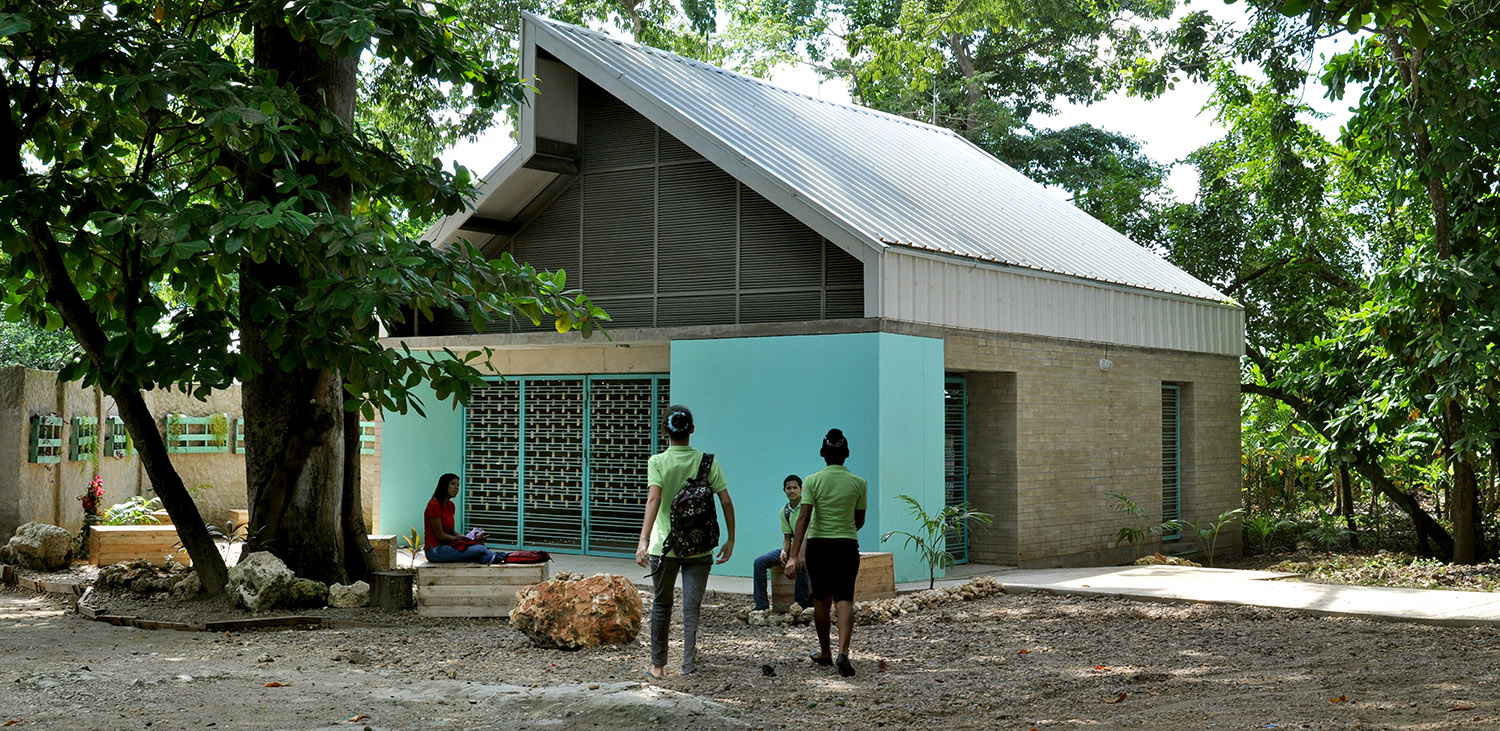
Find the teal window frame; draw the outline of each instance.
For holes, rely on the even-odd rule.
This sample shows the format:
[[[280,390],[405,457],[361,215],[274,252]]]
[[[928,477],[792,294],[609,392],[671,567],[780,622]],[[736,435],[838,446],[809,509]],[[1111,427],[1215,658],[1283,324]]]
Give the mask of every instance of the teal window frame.
[[[946,507],[968,503],[967,418],[968,397],[966,380],[962,376],[950,375],[945,378],[944,402],[945,480],[944,486]],[[971,532],[967,524],[961,524],[954,530],[949,530],[945,538],[949,553],[955,564],[968,564],[969,560]]]
[[[1181,427],[1181,387],[1173,384],[1162,384],[1162,522],[1180,521],[1182,517],[1182,450]],[[1175,540],[1181,538],[1181,530],[1170,533],[1163,533],[1162,541]]]
[[[594,550],[590,548],[595,542],[591,502],[593,477],[592,470],[592,384],[599,381],[622,380],[651,381],[651,410],[650,455],[665,448],[661,428],[662,388],[669,389],[670,375],[666,373],[642,373],[638,374],[538,375],[486,378],[488,382],[516,383],[518,387],[517,451],[516,540],[515,544],[489,544],[494,549],[536,547],[526,541],[526,469],[527,429],[526,419],[527,383],[539,381],[578,381],[583,392],[582,409],[581,486],[580,537],[578,549],[545,547],[551,553],[620,557],[633,556],[633,551]],[[461,482],[464,499],[459,503],[455,522],[465,531],[472,527],[469,523],[467,494],[470,487],[468,450],[470,422],[469,408],[466,404],[461,427],[461,439],[464,446],[464,457],[461,463]]]

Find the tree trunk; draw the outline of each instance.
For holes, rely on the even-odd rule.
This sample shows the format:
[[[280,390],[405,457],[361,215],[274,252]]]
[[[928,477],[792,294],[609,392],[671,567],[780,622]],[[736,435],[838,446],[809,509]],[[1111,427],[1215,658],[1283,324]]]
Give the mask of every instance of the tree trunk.
[[[1357,551],[1359,547],[1359,540],[1354,517],[1352,481],[1350,472],[1346,463],[1339,461],[1336,474],[1339,485],[1339,505],[1341,514],[1345,520],[1346,526],[1350,533],[1350,547]]]
[[[1373,491],[1386,495],[1404,512],[1410,517],[1416,530],[1421,554],[1425,556],[1434,555],[1430,544],[1436,544],[1438,557],[1446,561],[1452,561],[1454,546],[1454,538],[1422,508],[1415,498],[1394,485],[1377,462],[1365,456],[1356,454],[1353,465],[1356,471],[1369,481]],[[1252,393],[1276,399],[1292,408],[1304,421],[1326,438],[1327,434],[1320,425],[1328,423],[1326,419],[1319,421],[1314,418],[1322,415],[1313,405],[1301,398],[1278,389],[1251,383],[1241,383],[1241,393]]]
[[[114,398],[154,489],[177,527],[178,535],[192,560],[204,588],[211,595],[221,594],[227,581],[227,568],[194,503],[168,455],[162,435],[156,428],[155,419],[139,390],[101,378],[101,388]],[[60,244],[48,231],[34,232],[33,247],[47,286],[47,299],[58,312],[96,369],[102,375],[107,337],[76,286],[62,256]]]
[[[1424,510],[1413,497],[1395,486],[1378,466],[1365,459],[1358,459],[1355,463],[1356,470],[1370,482],[1373,489],[1388,497],[1411,518],[1418,535],[1419,543],[1423,555],[1431,555],[1435,553],[1430,549],[1429,541],[1437,546],[1436,557],[1445,560],[1452,560],[1454,548],[1454,540],[1443,527]]]
[[[268,325],[281,324],[286,329],[282,348],[298,349],[304,340],[319,337],[293,318],[282,322],[250,316],[254,302],[279,286],[304,294],[308,286],[295,266],[276,260],[273,256],[260,264],[247,257],[241,264],[241,350],[260,369],[243,382],[242,399],[246,422],[246,472],[251,521],[246,551],[267,550],[280,557],[297,575],[325,582],[348,582],[346,468],[342,377],[334,372],[306,367],[300,360],[288,370],[279,366],[280,353],[268,343]],[[328,112],[347,125],[353,125],[356,60],[339,53],[323,57],[315,38],[299,42],[282,26],[260,26],[254,30],[256,68],[274,74],[279,83],[294,88],[305,105]],[[348,178],[306,161],[298,166],[299,174],[315,176],[334,213],[349,214],[351,198]],[[252,170],[246,174],[245,185],[248,197],[274,203],[280,197],[268,176]],[[364,574],[362,561],[355,573]]]
[[[1478,528],[1479,517],[1478,506],[1477,479],[1473,465],[1464,453],[1450,447],[1462,438],[1463,408],[1456,400],[1450,400],[1445,409],[1445,421],[1448,425],[1448,454],[1452,472],[1452,483],[1448,503],[1453,531],[1453,563],[1475,564],[1483,553],[1482,537]]]

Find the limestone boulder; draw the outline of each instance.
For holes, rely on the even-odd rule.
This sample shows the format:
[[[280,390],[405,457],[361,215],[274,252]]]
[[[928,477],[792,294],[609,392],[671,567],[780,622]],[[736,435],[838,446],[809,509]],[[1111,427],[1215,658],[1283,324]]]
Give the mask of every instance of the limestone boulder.
[[[1201,564],[1192,561],[1181,557],[1173,556],[1167,556],[1160,553],[1157,553],[1137,559],[1133,564],[1141,566],[1166,565],[1196,567],[1201,567]]]
[[[257,552],[241,558],[238,564],[229,570],[227,589],[232,602],[237,606],[256,612],[266,611],[278,606],[284,605],[297,578],[280,559],[268,552]]]
[[[8,543],[9,552],[18,563],[27,568],[44,571],[53,571],[67,568],[73,533],[63,528],[43,523],[29,522],[18,527]]]
[[[113,591],[137,591],[137,585],[144,580],[154,579],[159,575],[156,569],[147,559],[133,559],[102,567],[96,577],[96,586],[102,589]]]
[[[338,608],[353,608],[366,606],[369,601],[370,585],[364,581],[357,581],[349,585],[335,584],[328,586],[328,606]]]
[[[330,594],[330,586],[312,579],[298,578],[293,584],[285,601],[285,606],[297,608],[318,608],[328,605]]]
[[[565,574],[551,580],[523,588],[517,592],[515,606],[510,614],[511,624],[522,632],[538,647],[576,649],[633,642],[642,627],[643,604],[638,591],[624,576],[600,574],[584,579]]]
[[[174,584],[171,590],[172,597],[181,600],[185,600],[195,598],[203,593],[203,586],[196,572],[193,572],[188,574],[179,581]]]

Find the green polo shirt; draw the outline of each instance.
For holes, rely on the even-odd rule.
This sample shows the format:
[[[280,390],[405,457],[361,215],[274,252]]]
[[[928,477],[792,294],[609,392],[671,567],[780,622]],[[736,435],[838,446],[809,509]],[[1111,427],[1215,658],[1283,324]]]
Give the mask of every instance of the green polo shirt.
[[[795,533],[795,525],[798,518],[801,502],[794,503],[790,502],[782,508],[780,515],[780,522],[782,531],[784,535],[790,536]]]
[[[813,509],[805,538],[857,538],[854,516],[854,511],[866,509],[867,491],[867,482],[841,465],[830,465],[806,478],[802,495],[802,505],[810,505]]]
[[[672,501],[690,479],[695,478],[699,470],[703,452],[689,446],[670,446],[667,450],[652,456],[648,460],[648,485],[660,486],[662,499],[653,527],[648,552],[653,555],[663,555],[664,543],[670,530],[670,509]],[[709,482],[715,495],[728,489],[722,472],[720,459],[716,456],[709,470]],[[712,555],[711,551],[698,555],[703,556]]]

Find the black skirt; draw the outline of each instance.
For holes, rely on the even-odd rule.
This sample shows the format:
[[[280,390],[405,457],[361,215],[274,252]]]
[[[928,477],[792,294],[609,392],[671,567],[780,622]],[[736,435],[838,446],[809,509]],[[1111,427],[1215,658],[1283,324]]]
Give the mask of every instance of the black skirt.
[[[859,551],[857,538],[808,538],[805,551],[807,568],[814,598],[823,598],[835,601],[853,601],[854,589],[859,568]]]

